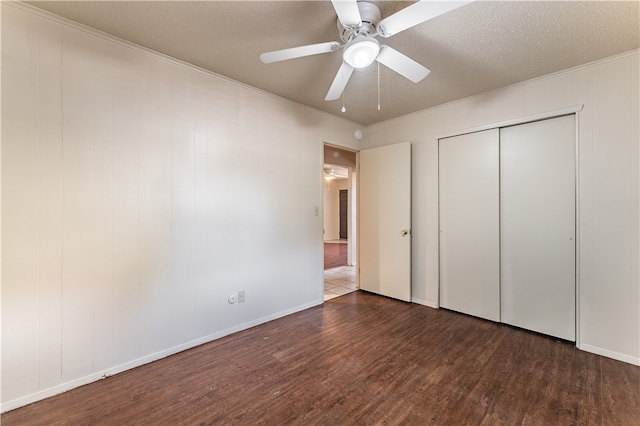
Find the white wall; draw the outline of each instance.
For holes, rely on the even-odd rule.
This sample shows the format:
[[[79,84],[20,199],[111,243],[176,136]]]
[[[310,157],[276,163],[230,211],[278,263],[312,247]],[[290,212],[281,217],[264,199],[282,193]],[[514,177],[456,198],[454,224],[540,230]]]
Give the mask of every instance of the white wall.
[[[339,230],[340,225],[339,220],[339,190],[348,190],[348,179],[340,179],[328,180],[324,179],[324,241],[339,239]]]
[[[115,40],[94,34],[26,7],[2,2],[2,412],[232,332],[323,302],[322,222],[313,212],[322,205],[323,141],[350,143],[358,125],[263,93]],[[227,304],[228,295],[241,289],[247,291],[245,304]]]
[[[639,52],[635,51],[585,66],[452,103],[367,127],[364,148],[409,141],[413,142],[412,287],[414,301],[435,307],[438,302],[438,135],[581,104],[585,107],[578,115],[579,151],[578,161],[579,227],[579,345],[583,349],[640,365],[639,190],[639,72]]]

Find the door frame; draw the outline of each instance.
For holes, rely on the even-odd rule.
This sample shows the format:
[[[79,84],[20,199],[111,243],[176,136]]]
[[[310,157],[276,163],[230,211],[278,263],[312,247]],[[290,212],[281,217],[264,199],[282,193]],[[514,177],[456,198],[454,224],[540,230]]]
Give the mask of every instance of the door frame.
[[[527,116],[488,124],[476,127],[439,134],[434,136],[438,146],[438,165],[440,158],[440,140],[450,137],[458,136],[481,131],[524,124],[570,115],[574,115],[575,133],[575,225],[576,229],[575,234],[575,328],[576,348],[581,349],[580,322],[580,263],[581,259],[580,250],[580,187],[579,174],[580,170],[579,143],[580,138],[579,127],[580,113],[583,109],[584,105],[580,104],[560,109]],[[440,272],[439,268],[440,260],[440,234],[438,231],[438,282],[436,308],[440,308]],[[440,216],[438,212],[438,229],[440,229]],[[438,191],[438,206],[440,202],[440,195]],[[438,172],[438,182],[439,180],[439,170]]]
[[[347,264],[356,267],[356,289],[359,289],[359,249],[359,199],[358,195],[359,189],[359,179],[357,174],[357,170],[359,163],[359,150],[355,148],[321,138],[320,141],[320,152],[321,162],[318,168],[319,172],[319,176],[318,180],[321,186],[322,195],[319,209],[320,213],[321,229],[324,229],[324,165],[333,165],[348,169],[348,188],[347,245],[348,247]],[[353,167],[349,166],[345,166],[325,161],[324,154],[325,145],[326,146],[354,153],[355,155],[355,164]],[[320,296],[324,304],[324,278],[323,276]],[[321,231],[321,239],[322,247],[321,253],[324,257],[324,233]],[[351,211],[352,211],[355,206],[355,227],[353,224]],[[353,181],[355,175],[355,185]],[[323,257],[320,258],[324,261]]]

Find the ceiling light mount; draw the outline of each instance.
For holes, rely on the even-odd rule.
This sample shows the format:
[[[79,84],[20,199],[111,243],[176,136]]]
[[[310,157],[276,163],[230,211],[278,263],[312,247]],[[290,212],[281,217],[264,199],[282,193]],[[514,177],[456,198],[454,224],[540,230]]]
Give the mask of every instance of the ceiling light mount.
[[[345,43],[349,43],[355,38],[361,35],[375,37],[377,34],[377,26],[381,19],[381,14],[379,8],[374,4],[369,2],[359,1],[357,3],[357,7],[360,14],[361,23],[357,26],[345,26],[338,17],[337,21],[337,25],[341,38]]]

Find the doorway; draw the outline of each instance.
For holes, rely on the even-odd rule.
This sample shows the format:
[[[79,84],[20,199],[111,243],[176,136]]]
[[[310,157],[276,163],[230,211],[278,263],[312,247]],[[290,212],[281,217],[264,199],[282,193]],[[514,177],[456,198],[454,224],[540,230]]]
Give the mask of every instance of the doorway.
[[[356,290],[356,237],[355,233],[356,225],[356,153],[348,150],[325,144],[324,149],[323,182],[323,223],[324,245],[324,301],[347,294]]]
[[[349,182],[347,189],[347,257],[347,265],[340,267],[348,270],[351,282],[356,282],[355,288],[405,301],[411,302],[411,142],[365,149],[357,153],[345,151],[354,157],[351,164],[347,166]],[[325,145],[325,188],[330,187],[326,182],[332,180],[330,166],[344,160],[342,149]],[[339,191],[335,190],[334,195],[328,195],[331,191],[325,191],[325,218],[338,220],[338,207],[334,213],[329,211],[330,205],[338,203]],[[331,238],[337,238],[327,233],[328,222],[325,226],[325,242],[332,242]],[[328,284],[325,289],[326,301],[331,295],[331,289]],[[329,270],[333,272],[338,268],[333,268]],[[354,267],[356,258],[358,265]]]

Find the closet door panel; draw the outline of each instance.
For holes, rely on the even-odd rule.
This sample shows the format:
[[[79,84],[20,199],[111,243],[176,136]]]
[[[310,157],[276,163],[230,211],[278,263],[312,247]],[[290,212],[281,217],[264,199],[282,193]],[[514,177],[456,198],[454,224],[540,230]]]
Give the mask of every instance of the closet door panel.
[[[574,115],[500,129],[501,253],[501,312],[502,322],[565,339],[575,341],[575,128]]]
[[[439,140],[439,195],[440,247],[440,306],[453,310],[500,322],[499,250],[499,152],[498,129],[484,131]]]

